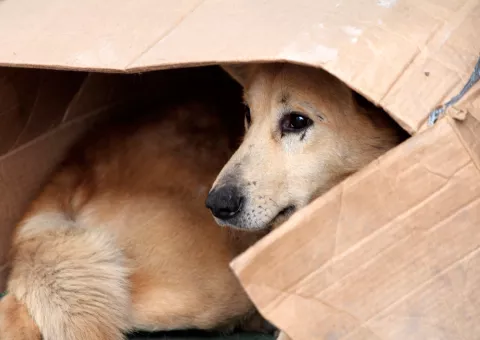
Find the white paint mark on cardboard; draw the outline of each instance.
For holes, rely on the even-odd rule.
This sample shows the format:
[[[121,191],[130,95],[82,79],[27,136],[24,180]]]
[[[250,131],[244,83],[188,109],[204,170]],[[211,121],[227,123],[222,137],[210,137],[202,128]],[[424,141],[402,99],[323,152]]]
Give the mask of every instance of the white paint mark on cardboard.
[[[444,32],[441,42],[441,46],[442,45],[449,39],[451,34],[451,30],[446,30],[448,31]]]
[[[285,49],[279,56],[279,58],[284,59],[291,61],[297,61],[306,62],[314,64],[321,64],[329,62],[335,60],[338,56],[338,50],[336,49],[321,45],[317,45],[310,48],[297,49],[292,47]]]
[[[382,7],[387,8],[391,8],[396,5],[396,4],[398,0],[377,0],[377,4]]]
[[[114,63],[119,60],[119,54],[114,47],[111,42],[103,41],[97,49],[91,50],[87,50],[82,53],[79,53],[74,56],[74,62],[80,66],[86,66],[97,63],[101,63],[105,66],[107,66],[113,62]]]
[[[285,47],[279,54],[277,58],[284,60],[310,63],[314,65],[320,65],[337,59],[338,55],[338,50],[324,45],[318,42],[318,39],[313,39],[309,32],[302,34],[293,42]]]
[[[358,37],[362,34],[363,30],[359,28],[352,26],[345,26],[341,28],[347,35],[351,36],[350,41],[354,44],[358,42]]]
[[[346,33],[351,36],[357,37],[361,35],[363,31],[362,29],[352,26],[346,26],[341,29]]]

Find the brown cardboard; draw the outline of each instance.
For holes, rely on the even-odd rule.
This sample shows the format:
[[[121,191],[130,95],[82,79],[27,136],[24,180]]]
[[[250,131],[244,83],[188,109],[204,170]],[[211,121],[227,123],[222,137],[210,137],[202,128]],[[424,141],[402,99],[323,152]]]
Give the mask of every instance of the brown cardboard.
[[[143,96],[166,89],[155,82],[138,87],[138,75],[108,75],[104,73],[132,73],[226,62],[287,61],[324,68],[385,109],[409,132],[416,135],[297,214],[288,222],[235,261],[233,266],[243,284],[262,312],[297,340],[308,339],[474,339],[479,332],[480,304],[474,292],[480,290],[480,275],[476,250],[479,244],[479,209],[480,125],[480,90],[478,84],[448,113],[459,120],[443,119],[431,130],[425,124],[429,112],[457,93],[469,77],[480,51],[480,0],[284,0],[270,1],[248,0],[41,0],[0,0],[0,66],[26,67],[31,69],[0,68],[0,290],[11,228],[42,182],[67,149],[90,125],[113,110]],[[75,70],[84,72],[58,72],[37,69]],[[161,71],[160,82],[164,87],[168,82]]]
[[[201,65],[221,62],[285,60],[322,67],[388,110],[397,121],[410,132],[418,131],[430,110],[457,92],[465,82],[478,58],[480,43],[476,33],[480,25],[480,0],[370,0],[366,1],[346,0],[285,0],[269,1],[247,0],[107,0],[59,1],[3,0],[0,4],[0,65],[120,72],[133,72],[190,65]],[[478,100],[471,105],[480,107]]]
[[[282,327],[294,340],[331,339],[380,339],[384,340],[423,339],[477,339],[480,332],[480,301],[477,296],[480,282],[480,122],[469,115],[464,122],[444,118],[433,128],[417,135],[344,182],[297,214],[281,228],[262,240],[234,261],[232,265],[247,291],[265,316]]]

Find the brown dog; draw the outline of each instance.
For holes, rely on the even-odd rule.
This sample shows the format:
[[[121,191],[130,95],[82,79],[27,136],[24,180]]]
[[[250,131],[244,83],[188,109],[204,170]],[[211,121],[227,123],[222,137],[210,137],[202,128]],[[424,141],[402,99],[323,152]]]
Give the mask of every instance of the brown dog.
[[[279,224],[295,211],[399,142],[401,138],[395,126],[380,109],[357,103],[351,90],[335,78],[322,71],[299,66],[274,64],[229,68],[232,75],[244,85],[246,100],[250,108],[246,116],[247,132],[243,143],[219,175],[206,201],[219,223],[238,228],[260,230],[256,234],[215,227],[202,202],[205,191],[231,154],[229,143],[234,135],[220,112],[235,110],[232,106],[184,104],[162,109],[162,116],[110,131],[86,144],[80,153],[62,166],[34,203],[18,227],[14,242],[8,296],[0,302],[0,339],[7,339],[61,339],[121,339],[124,331],[132,329],[160,330],[187,328],[215,328],[232,325],[255,310],[228,268],[230,260],[258,239],[270,226]],[[220,88],[215,88],[215,101],[222,97]]]
[[[254,308],[228,266],[232,259],[259,238],[261,234],[239,232],[217,227],[204,205],[204,199],[215,177],[231,155],[242,126],[243,112],[235,114],[240,105],[240,92],[237,96],[229,94],[237,85],[221,72],[222,78],[209,76],[220,83],[212,87],[199,81],[195,95],[199,99],[187,104],[188,93],[175,102],[155,109],[154,114],[128,120],[98,131],[98,135],[88,137],[58,170],[46,186],[17,227],[12,248],[12,269],[8,282],[8,294],[0,303],[0,340],[42,339],[47,340],[113,340],[125,338],[123,333],[130,330],[214,329],[228,329],[240,323],[254,313]]]
[[[383,111],[356,94],[343,83],[323,70],[289,64],[260,64],[253,65],[225,66],[227,71],[244,86],[244,98],[247,109],[245,124],[247,130],[242,144],[219,174],[207,199],[207,204],[219,224],[241,229],[261,230],[278,224],[344,179],[405,139],[405,133]]]
[[[244,98],[247,109],[245,120],[246,132],[243,143],[219,174],[207,199],[207,205],[220,225],[249,230],[263,230],[279,225],[294,213],[347,177],[402,141],[407,136],[387,115],[384,111],[372,105],[336,78],[321,70],[288,64],[248,65],[225,66],[226,71],[244,87]],[[281,334],[278,339],[287,340],[287,334]]]

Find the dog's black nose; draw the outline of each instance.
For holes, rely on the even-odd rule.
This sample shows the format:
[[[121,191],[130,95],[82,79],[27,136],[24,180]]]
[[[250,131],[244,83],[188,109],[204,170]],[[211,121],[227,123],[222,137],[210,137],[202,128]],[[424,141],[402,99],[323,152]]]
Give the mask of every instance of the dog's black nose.
[[[208,195],[206,202],[206,207],[211,210],[212,214],[217,218],[226,220],[233,217],[239,213],[241,209],[242,203],[244,198],[241,196],[240,192],[236,187],[232,186],[223,186],[217,189],[213,189]]]

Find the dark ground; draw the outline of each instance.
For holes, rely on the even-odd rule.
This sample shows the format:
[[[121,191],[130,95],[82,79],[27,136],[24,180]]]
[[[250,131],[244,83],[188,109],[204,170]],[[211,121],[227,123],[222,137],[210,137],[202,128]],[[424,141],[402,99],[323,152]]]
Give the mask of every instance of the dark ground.
[[[171,332],[167,333],[140,333],[132,334],[129,338],[129,340],[208,340],[274,340],[273,336],[271,336],[255,333],[238,333],[230,335],[225,335],[213,334],[197,332]]]

